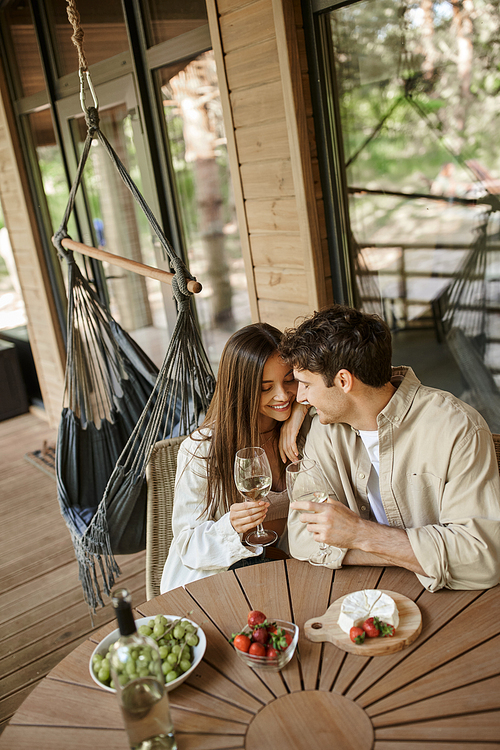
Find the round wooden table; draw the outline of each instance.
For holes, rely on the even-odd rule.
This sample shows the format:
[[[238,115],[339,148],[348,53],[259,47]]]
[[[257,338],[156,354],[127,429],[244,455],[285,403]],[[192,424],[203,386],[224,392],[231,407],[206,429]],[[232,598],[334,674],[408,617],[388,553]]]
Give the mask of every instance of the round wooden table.
[[[179,750],[282,750],[421,750],[427,743],[441,750],[500,748],[500,586],[487,591],[442,591],[432,594],[423,589],[415,575],[398,568],[345,568],[335,572],[293,560],[252,566],[210,577],[173,591],[136,607],[138,616],[159,614],[190,615],[207,633],[207,651],[198,669],[184,684],[169,694]],[[62,661],[30,694],[0,737],[0,750],[97,750],[127,750],[128,745],[115,695],[97,687],[88,673],[89,658],[97,642],[115,626],[104,627]],[[329,605],[344,594],[364,588],[379,588],[401,593],[417,602],[423,617],[422,632],[413,644],[395,654],[373,657],[346,653],[329,643],[311,643],[301,631],[306,620],[324,614]],[[239,658],[227,639],[244,625],[249,609],[259,609],[272,617],[295,621],[301,628],[297,654],[281,673],[268,673],[248,668]]]

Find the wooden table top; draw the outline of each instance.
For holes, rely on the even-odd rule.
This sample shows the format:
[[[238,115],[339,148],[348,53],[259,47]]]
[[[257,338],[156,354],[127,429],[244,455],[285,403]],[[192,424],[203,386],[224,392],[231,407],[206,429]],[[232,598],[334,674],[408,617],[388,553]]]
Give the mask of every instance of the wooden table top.
[[[487,591],[442,591],[432,594],[423,589],[415,575],[402,569],[347,567],[335,572],[294,560],[251,566],[204,579],[137,606],[137,617],[158,614],[188,615],[205,630],[208,648],[200,665],[185,683],[169,694],[179,750],[282,750],[418,750],[428,743],[442,750],[500,747],[500,586]],[[29,695],[0,737],[0,750],[97,750],[127,750],[128,745],[115,695],[98,688],[89,675],[89,660],[95,644],[115,627],[110,623],[66,657]],[[329,605],[344,594],[364,588],[379,588],[401,593],[418,603],[423,619],[422,632],[413,644],[395,654],[373,657],[347,653],[328,643],[311,643],[302,633],[306,620],[324,614]],[[251,669],[242,662],[226,639],[244,626],[249,609],[260,609],[270,617],[295,621],[301,629],[297,653],[281,673],[269,673]]]

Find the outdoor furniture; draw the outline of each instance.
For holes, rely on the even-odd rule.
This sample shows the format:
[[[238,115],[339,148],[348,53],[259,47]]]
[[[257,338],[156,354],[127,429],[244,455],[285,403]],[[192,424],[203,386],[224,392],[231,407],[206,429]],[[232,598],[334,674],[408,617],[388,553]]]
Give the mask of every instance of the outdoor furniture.
[[[160,594],[160,585],[163,569],[173,537],[172,526],[172,515],[178,450],[185,436],[158,441],[153,448],[147,468],[147,515],[146,538],[146,594],[148,600]]]
[[[435,746],[463,750],[480,746],[498,747],[500,732],[499,687],[500,587],[485,591],[442,591],[432,594],[423,589],[415,575],[402,569],[347,567],[335,572],[292,559],[248,567],[206,578],[137,606],[138,617],[157,614],[187,614],[201,626],[208,637],[205,658],[191,678],[169,695],[179,750],[241,750],[245,748],[301,750],[383,750]],[[38,750],[93,750],[102,746],[110,750],[127,750],[127,741],[115,695],[97,688],[88,671],[89,658],[97,642],[116,626],[111,622],[74,650],[30,694],[0,737],[0,750],[23,750],[34,747]],[[305,621],[323,614],[331,603],[348,592],[365,588],[379,588],[398,592],[417,602],[423,617],[422,633],[411,646],[391,655],[370,658],[346,653],[330,644],[311,643],[302,634]],[[244,626],[250,608],[260,609],[271,618],[293,619],[301,628],[297,654],[281,673],[268,673],[250,669],[240,659],[226,639]]]
[[[19,363],[17,352],[14,344],[0,339],[0,421],[28,412],[29,406]]]

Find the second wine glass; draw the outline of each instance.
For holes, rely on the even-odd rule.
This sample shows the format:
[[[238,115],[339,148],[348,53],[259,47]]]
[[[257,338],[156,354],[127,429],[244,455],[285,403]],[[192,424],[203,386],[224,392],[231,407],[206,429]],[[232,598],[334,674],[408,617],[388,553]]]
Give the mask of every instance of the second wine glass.
[[[267,456],[263,448],[259,447],[243,448],[236,453],[234,471],[235,482],[238,490],[246,500],[258,501],[265,498],[271,489],[272,481],[272,473]],[[256,529],[247,533],[244,539],[246,543],[255,546],[267,546],[273,543],[278,537],[276,532],[264,529],[263,524],[258,524]]]
[[[291,503],[299,501],[306,501],[320,503],[324,503],[328,499],[329,495],[334,495],[320,467],[317,462],[311,459],[302,459],[294,463],[288,465],[286,471],[286,481],[289,498]],[[331,549],[329,545],[320,542],[318,551],[309,556],[309,562],[314,565],[323,565]]]

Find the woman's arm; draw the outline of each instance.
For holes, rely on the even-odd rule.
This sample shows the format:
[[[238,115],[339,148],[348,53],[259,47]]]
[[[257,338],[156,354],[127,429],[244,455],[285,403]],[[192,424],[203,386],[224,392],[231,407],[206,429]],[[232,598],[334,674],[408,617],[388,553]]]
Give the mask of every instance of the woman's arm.
[[[280,431],[279,444],[279,453],[284,464],[290,461],[294,462],[298,460],[299,456],[297,445],[297,437],[310,407],[296,401],[292,406],[291,414],[287,421],[283,423]]]
[[[172,527],[174,538],[171,547],[172,554],[178,554],[183,564],[188,568],[206,570],[215,570],[228,567],[239,560],[260,553],[260,547],[257,553],[242,544],[240,534],[233,525],[231,519],[231,511],[224,513],[221,508],[208,517],[205,511],[205,502],[207,479],[207,464],[204,456],[208,453],[209,441],[201,442],[188,438],[179,449],[172,521]],[[267,513],[268,504],[249,503],[245,505],[260,506],[258,513],[255,508],[245,508],[241,514],[233,510],[233,517],[238,517],[237,526],[250,524],[249,512],[253,522],[247,527],[252,529],[254,516]]]

